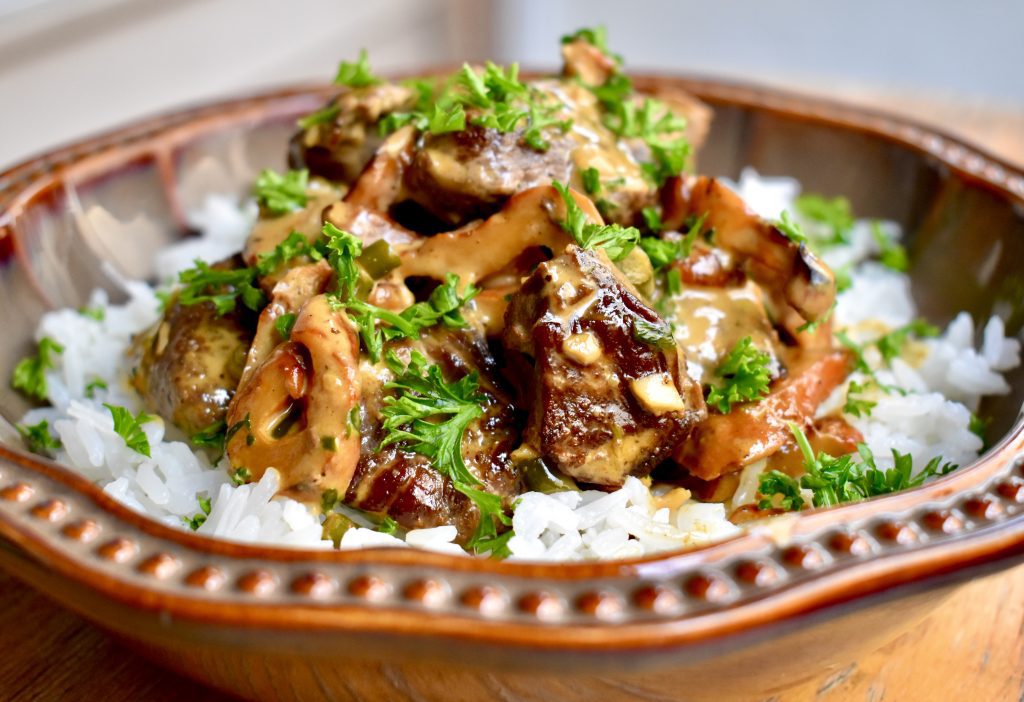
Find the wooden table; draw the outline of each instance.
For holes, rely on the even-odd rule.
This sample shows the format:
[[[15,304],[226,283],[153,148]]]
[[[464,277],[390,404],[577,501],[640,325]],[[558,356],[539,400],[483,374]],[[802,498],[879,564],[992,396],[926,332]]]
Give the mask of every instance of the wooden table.
[[[1023,566],[968,584],[922,624],[865,658],[839,667],[815,680],[772,698],[772,702],[822,701],[837,702],[893,700],[899,702],[962,700],[987,702],[1024,700],[1024,570]],[[0,571],[0,628],[3,644],[0,659],[0,700],[16,702],[93,700],[155,702],[224,700],[225,696],[155,666],[78,617],[66,611]],[[910,115],[962,134],[1002,157],[1024,164],[1024,115],[975,106],[943,104],[928,100],[903,100],[899,102],[873,95],[855,94],[857,101]]]

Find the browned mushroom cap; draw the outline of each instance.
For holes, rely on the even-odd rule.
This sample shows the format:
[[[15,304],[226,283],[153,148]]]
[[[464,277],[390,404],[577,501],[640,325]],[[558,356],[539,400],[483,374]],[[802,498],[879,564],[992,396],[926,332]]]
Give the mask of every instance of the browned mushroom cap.
[[[565,205],[557,190],[549,185],[541,185],[521,192],[509,199],[501,211],[480,223],[426,239],[418,248],[409,249],[403,257],[401,271],[404,276],[422,276],[442,279],[447,272],[457,273],[462,284],[476,283],[505,269],[525,252],[533,249],[546,248],[549,255],[562,251],[572,240],[559,224],[566,218]],[[590,199],[570,190],[580,207],[592,222],[602,222],[601,218]]]
[[[344,495],[359,460],[360,434],[349,422],[350,411],[360,406],[360,385],[358,379],[359,345],[355,329],[342,311],[332,309],[325,295],[317,295],[304,305],[292,329],[290,341],[277,345],[266,359],[243,379],[228,412],[227,423],[233,428],[226,447],[233,468],[247,468],[256,480],[271,466],[281,473],[281,493],[306,502],[317,502],[324,490],[333,489]]]
[[[706,214],[706,226],[715,230],[714,244],[733,253],[743,262],[747,274],[768,291],[775,315],[793,334],[802,322],[818,320],[826,315],[834,303],[836,291],[833,273],[805,245],[791,240],[774,225],[750,211],[738,195],[716,179],[701,176],[689,178],[678,178],[669,183],[666,190],[665,208],[666,228],[679,228],[687,217]],[[797,313],[799,320],[785,313],[790,308]],[[791,330],[790,321],[797,321]]]

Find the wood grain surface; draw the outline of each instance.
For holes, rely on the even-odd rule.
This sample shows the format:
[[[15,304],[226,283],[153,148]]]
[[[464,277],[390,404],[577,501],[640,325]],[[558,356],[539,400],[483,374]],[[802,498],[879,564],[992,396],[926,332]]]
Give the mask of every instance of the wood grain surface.
[[[965,585],[923,623],[865,658],[840,665],[817,678],[772,697],[770,702],[800,702],[807,699],[823,702],[942,702],[946,700],[1024,701],[1024,565]],[[102,700],[106,702],[135,701],[155,702],[224,700],[225,696],[157,667],[77,616],[62,609],[7,574],[0,571],[0,698],[3,702]],[[1024,115],[974,106],[967,112],[959,105],[856,94],[858,102],[909,115],[963,136],[1006,159],[1024,165]]]

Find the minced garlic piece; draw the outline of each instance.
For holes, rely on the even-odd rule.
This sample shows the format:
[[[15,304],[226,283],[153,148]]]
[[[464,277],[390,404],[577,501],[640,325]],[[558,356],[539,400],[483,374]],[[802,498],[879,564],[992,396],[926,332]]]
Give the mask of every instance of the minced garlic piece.
[[[601,345],[597,337],[592,332],[581,332],[583,333],[573,334],[564,340],[562,349],[566,356],[580,364],[586,366],[595,362],[601,355]]]
[[[644,408],[653,414],[661,414],[674,411],[681,411],[685,409],[685,405],[674,383],[669,375],[665,373],[647,375],[630,381],[630,386],[634,395]]]

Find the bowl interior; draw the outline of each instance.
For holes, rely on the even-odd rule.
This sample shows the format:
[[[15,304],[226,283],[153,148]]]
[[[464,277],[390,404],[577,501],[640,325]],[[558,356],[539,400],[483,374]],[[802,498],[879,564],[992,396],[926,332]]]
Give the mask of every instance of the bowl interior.
[[[322,92],[283,98],[255,116],[250,112],[166,137],[115,146],[59,171],[51,183],[0,220],[0,253],[0,327],[6,329],[6,342],[0,350],[0,377],[7,379],[17,361],[32,350],[32,332],[41,313],[54,307],[82,306],[95,286],[107,289],[115,301],[121,296],[120,278],[153,279],[152,251],[190,233],[188,213],[198,207],[208,192],[244,195],[261,167],[284,168],[286,142],[294,128],[294,118],[320,103]],[[906,229],[914,295],[923,316],[940,325],[964,309],[982,323],[993,313],[1005,319],[1010,334],[1018,334],[1024,321],[1024,279],[1018,263],[1024,259],[1024,208],[982,180],[967,176],[922,151],[862,129],[717,94],[700,83],[690,85],[717,110],[709,141],[699,158],[699,172],[736,178],[745,165],[765,174],[797,177],[806,191],[849,197],[857,216],[893,219]],[[1011,394],[987,400],[979,413],[992,418],[988,439],[993,442],[1010,429],[1024,400],[1024,368],[1010,373]],[[6,381],[0,384],[0,417],[14,424],[29,405]],[[7,196],[16,191],[25,170],[8,173]],[[46,160],[33,165],[47,172]]]

